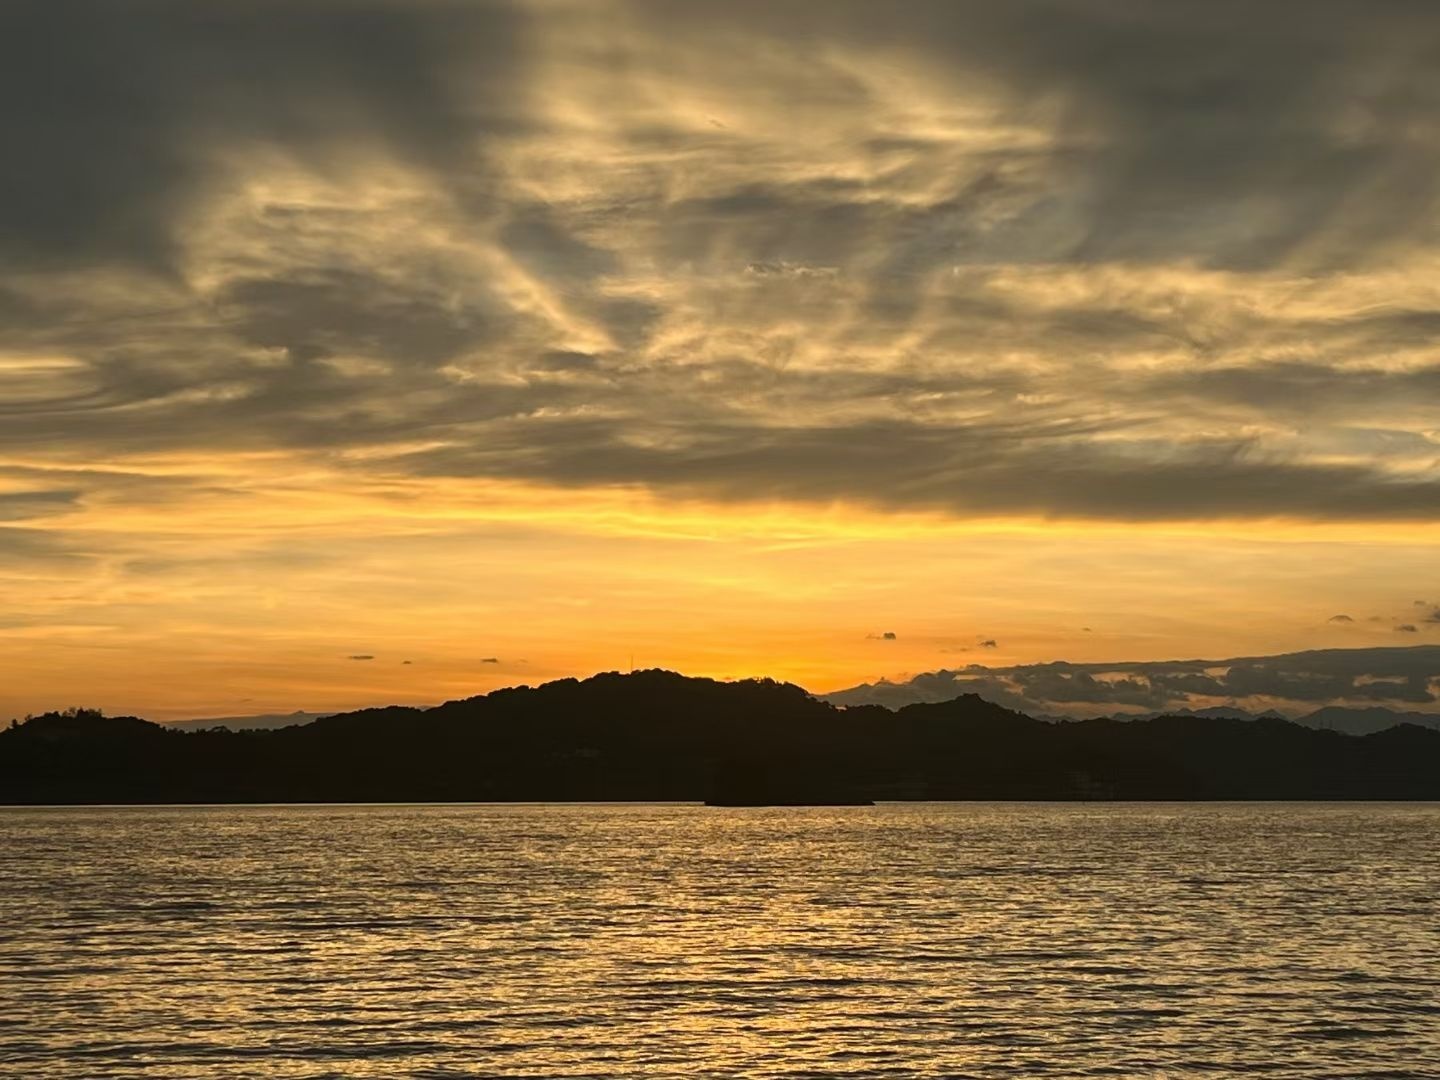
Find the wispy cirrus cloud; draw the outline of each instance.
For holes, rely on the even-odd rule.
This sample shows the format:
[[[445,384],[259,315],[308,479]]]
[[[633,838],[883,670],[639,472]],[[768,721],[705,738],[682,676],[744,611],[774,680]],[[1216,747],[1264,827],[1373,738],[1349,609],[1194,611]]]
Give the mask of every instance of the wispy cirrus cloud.
[[[1440,30],[1424,8],[1331,3],[1301,28],[1286,12],[1245,13],[1225,4],[906,4],[882,17],[869,4],[831,4],[820,19],[768,5],[299,4],[285,6],[19,2],[3,15],[11,168],[0,190],[6,442],[68,457],[183,450],[366,451],[364,469],[422,476],[509,477],[562,485],[633,484],[724,499],[848,500],[977,514],[1146,519],[1282,516],[1322,519],[1428,519],[1440,503],[1433,410],[1440,383],[1427,349],[1440,315],[1433,274],[1434,237],[1414,224],[1435,196],[1440,88],[1424,47]]]

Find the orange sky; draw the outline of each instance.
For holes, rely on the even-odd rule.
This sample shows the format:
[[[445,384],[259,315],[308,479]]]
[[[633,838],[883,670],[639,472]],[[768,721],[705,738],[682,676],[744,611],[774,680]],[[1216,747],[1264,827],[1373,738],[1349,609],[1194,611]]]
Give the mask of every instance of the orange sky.
[[[4,577],[7,652],[14,674],[0,690],[0,713],[88,703],[159,718],[345,708],[391,701],[427,703],[507,685],[630,666],[660,666],[723,677],[769,674],[824,692],[874,678],[964,665],[1260,654],[1298,648],[1391,645],[1409,603],[1408,584],[1430,572],[1434,539],[1429,530],[1266,523],[1147,526],[1079,522],[965,521],[942,515],[777,504],[723,505],[661,499],[643,492],[446,481],[345,482],[319,468],[306,472],[283,459],[173,462],[151,468],[198,470],[208,463],[210,490],[139,506],[130,495],[76,509],[64,518],[64,545],[84,557],[39,559],[23,575]],[[1370,615],[1377,608],[1381,621],[1327,622],[1338,610]]]

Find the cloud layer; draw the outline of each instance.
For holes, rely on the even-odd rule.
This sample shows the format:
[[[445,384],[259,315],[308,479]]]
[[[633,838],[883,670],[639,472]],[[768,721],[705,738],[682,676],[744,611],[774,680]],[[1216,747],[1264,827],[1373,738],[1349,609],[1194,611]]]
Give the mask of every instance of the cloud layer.
[[[1427,709],[1440,700],[1440,645],[1408,648],[1324,649],[1272,656],[1206,660],[1119,663],[1048,663],[993,667],[977,665],[925,673],[902,682],[879,681],[826,695],[829,700],[846,705],[879,704],[894,708],[917,702],[939,702],[970,692],[1027,714],[1080,716],[1233,706],[1259,711],[1274,708],[1293,713],[1325,705],[1380,705]]]
[[[1430,344],[1440,323],[1434,208],[1440,174],[1440,15],[1426,4],[1317,2],[1305,12],[1208,2],[831,3],[823,9],[752,3],[566,5],[394,0],[273,4],[19,0],[0,13],[0,122],[10,163],[0,183],[0,452],[44,465],[143,455],[276,451],[341,460],[364,475],[514,479],[566,486],[631,485],[722,500],[848,501],[962,514],[1148,520],[1285,516],[1322,520],[1432,520],[1440,506],[1440,368]],[[85,494],[37,481],[0,510],[31,515]]]

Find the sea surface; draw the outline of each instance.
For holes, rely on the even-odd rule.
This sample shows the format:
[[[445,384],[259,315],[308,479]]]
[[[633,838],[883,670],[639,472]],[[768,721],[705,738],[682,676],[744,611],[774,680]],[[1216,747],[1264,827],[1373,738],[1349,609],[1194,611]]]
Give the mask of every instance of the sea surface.
[[[621,1077],[1440,1077],[1440,806],[1421,804],[955,804],[720,810],[693,805],[496,805],[0,809],[0,1076],[20,1078]]]

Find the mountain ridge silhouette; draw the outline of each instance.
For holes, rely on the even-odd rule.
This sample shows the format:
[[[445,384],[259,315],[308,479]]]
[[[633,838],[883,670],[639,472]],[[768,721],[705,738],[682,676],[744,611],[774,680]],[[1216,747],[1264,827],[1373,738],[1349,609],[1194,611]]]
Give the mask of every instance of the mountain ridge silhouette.
[[[697,800],[760,802],[828,802],[896,799],[1440,799],[1440,732],[1406,724],[1362,737],[1305,727],[1282,719],[1166,716],[1145,720],[1099,719],[1054,723],[1005,709],[972,694],[892,711],[878,706],[836,707],[793,684],[764,679],[724,682],[656,669],[502,689],[425,709],[403,706],[356,710],[270,731],[176,730],[134,717],[108,718],[87,710],[43,714],[0,732],[0,803],[360,801]]]

